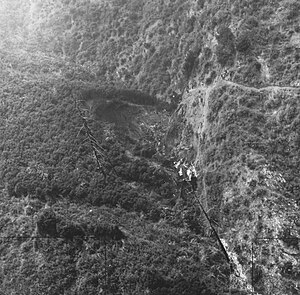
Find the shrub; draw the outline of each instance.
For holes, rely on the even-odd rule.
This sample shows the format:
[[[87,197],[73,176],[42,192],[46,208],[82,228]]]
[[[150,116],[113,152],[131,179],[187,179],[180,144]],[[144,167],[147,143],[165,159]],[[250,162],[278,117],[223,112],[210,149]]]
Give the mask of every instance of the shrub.
[[[210,74],[210,76],[206,79],[205,83],[207,84],[205,85],[211,85],[217,76],[216,72],[214,71],[213,70]]]
[[[299,1],[294,1],[289,4],[287,18],[288,20],[292,20],[298,17],[300,13],[300,5]]]
[[[125,238],[125,234],[117,227],[119,226],[114,226],[106,224],[97,224],[91,228],[92,233],[95,237],[96,238],[102,240],[110,240],[119,241]]]
[[[205,2],[205,0],[198,0],[197,3],[197,9],[203,9]]]
[[[57,218],[54,212],[50,209],[45,209],[39,214],[37,222],[37,230],[39,235],[43,237],[46,236],[52,236],[52,237],[57,235]]]
[[[270,6],[264,6],[260,11],[260,17],[262,20],[266,20],[270,18],[274,12],[274,9]]]
[[[222,67],[229,66],[233,65],[236,52],[235,43],[235,38],[233,34],[230,29],[230,28],[223,26],[222,26],[218,28],[217,33],[217,38],[218,44],[216,50],[217,60],[218,62]]]
[[[209,60],[212,56],[212,51],[209,47],[205,47],[203,51],[203,53],[205,60]]]
[[[196,49],[192,50],[189,50],[186,55],[183,64],[183,72],[186,79],[188,80],[190,77],[194,68],[196,67],[196,63],[198,55],[199,55],[200,49]]]
[[[240,36],[239,37],[237,40],[236,48],[238,52],[245,53],[249,53],[251,51],[252,47],[251,39],[247,33],[245,33]]]
[[[65,224],[61,226],[62,227],[58,230],[59,236],[60,236],[66,239],[66,240],[73,241],[74,238],[84,238],[85,234],[84,230],[83,229],[80,225],[72,223],[68,223],[70,224]]]
[[[259,26],[259,22],[257,18],[253,16],[249,17],[246,21],[246,24],[249,29],[252,29],[253,27],[257,27]]]

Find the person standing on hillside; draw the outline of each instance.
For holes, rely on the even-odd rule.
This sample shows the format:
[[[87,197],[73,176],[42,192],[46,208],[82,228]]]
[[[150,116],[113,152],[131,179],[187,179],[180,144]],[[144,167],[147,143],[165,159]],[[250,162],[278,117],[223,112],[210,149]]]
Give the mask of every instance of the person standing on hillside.
[[[186,164],[184,160],[182,159],[180,159],[180,161],[176,163],[175,164],[174,166],[178,172],[180,182],[181,181],[186,181],[188,177],[187,171],[188,169]]]
[[[196,191],[197,189],[197,173],[195,168],[193,164],[190,164],[189,168],[187,170],[188,180],[190,184],[192,187],[193,191]]]
[[[183,180],[186,181],[188,180],[188,168],[185,161],[184,161],[181,166],[180,168],[181,170]]]
[[[197,177],[195,173],[193,172],[192,171],[191,180],[190,178],[190,183],[194,192],[198,191],[197,190]]]

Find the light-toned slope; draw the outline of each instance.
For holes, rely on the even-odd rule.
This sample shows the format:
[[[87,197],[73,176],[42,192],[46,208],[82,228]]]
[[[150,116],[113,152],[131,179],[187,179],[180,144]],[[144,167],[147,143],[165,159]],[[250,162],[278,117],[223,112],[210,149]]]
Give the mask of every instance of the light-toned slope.
[[[184,158],[195,163],[199,173],[198,182],[200,199],[209,212],[210,217],[218,223],[218,229],[232,259],[236,271],[232,278],[232,289],[244,290],[248,294],[299,294],[300,268],[300,215],[299,211],[300,173],[299,169],[300,161],[299,147],[300,129],[299,70],[298,45],[290,42],[299,16],[289,10],[293,4],[282,1],[281,6],[268,7],[259,2],[251,2],[247,7],[234,1],[222,2],[217,0],[213,5],[222,7],[218,16],[227,15],[226,21],[218,23],[213,32],[207,23],[208,33],[203,37],[205,47],[198,57],[199,63],[190,79],[189,88],[184,94],[183,99],[173,119],[167,138],[167,142],[180,158]],[[228,54],[230,48],[229,39],[222,39],[219,32],[230,34],[225,29],[219,30],[222,26],[230,29],[234,37],[232,42],[237,50],[230,58]],[[260,13],[263,9],[275,11],[270,18],[256,19],[255,13]],[[233,11],[245,7],[243,19]],[[231,63],[220,65],[224,56],[232,59]],[[264,31],[265,36],[260,39],[259,35]],[[255,5],[260,8],[255,12]],[[287,16],[285,23],[283,15]],[[277,34],[278,40],[272,34]]]

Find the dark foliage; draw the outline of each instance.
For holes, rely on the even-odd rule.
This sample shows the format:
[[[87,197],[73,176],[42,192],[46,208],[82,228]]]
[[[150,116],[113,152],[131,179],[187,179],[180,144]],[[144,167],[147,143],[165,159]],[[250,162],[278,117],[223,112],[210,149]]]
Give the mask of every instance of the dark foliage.
[[[72,241],[75,239],[84,239],[86,235],[86,233],[80,224],[68,223],[66,224],[60,224],[60,227],[58,231],[58,235],[68,241]]]
[[[201,50],[202,49],[192,49],[194,50],[189,50],[186,55],[183,64],[183,71],[184,75],[187,80],[189,79],[193,71],[193,70],[196,66],[197,58]]]
[[[229,66],[233,65],[234,58],[236,53],[235,42],[235,38],[233,34],[229,28],[224,26],[218,27],[217,34],[218,45],[216,49],[217,59],[217,60],[220,64],[222,67]]]
[[[133,89],[118,89],[108,86],[102,88],[92,89],[85,90],[80,93],[79,97],[85,101],[93,100],[97,102],[106,101],[123,101],[132,103],[140,105],[155,105],[156,101],[155,97],[149,95]]]
[[[243,53],[249,53],[251,51],[251,47],[252,45],[251,40],[248,34],[249,33],[246,33],[238,37],[236,47],[237,51]]]
[[[41,238],[33,252],[31,241],[1,242],[2,287],[14,294],[184,294],[223,294],[228,287],[229,269],[213,240],[203,238],[205,229],[199,208],[193,204],[187,192],[180,199],[174,179],[173,159],[166,157],[153,134],[157,132],[154,125],[147,129],[141,126],[150,122],[135,119],[153,111],[149,106],[156,106],[160,115],[176,109],[187,81],[200,73],[196,83],[205,82],[208,92],[208,114],[203,138],[197,150],[201,173],[200,189],[207,200],[210,217],[221,224],[224,216],[229,225],[220,224],[228,241],[241,244],[233,251],[251,253],[225,228],[235,229],[236,221],[246,216],[253,221],[253,204],[274,194],[274,201],[281,196],[299,202],[299,105],[293,91],[253,89],[269,85],[287,86],[297,81],[299,71],[297,48],[291,37],[299,29],[288,27],[295,22],[299,13],[297,1],[285,2],[280,11],[282,1],[179,1],[74,1],[23,3],[17,7],[17,1],[4,1],[12,13],[0,19],[1,47],[0,167],[1,187],[1,231],[6,234],[33,234],[35,225]],[[72,98],[71,93],[81,93],[82,100],[95,102],[97,117],[87,117],[101,150],[107,157],[103,164],[108,175],[106,184],[96,164]],[[175,124],[169,129],[170,147],[183,145],[182,131],[188,130],[188,141],[193,134],[193,127],[174,115]],[[228,67],[238,85],[220,89],[214,85],[220,72],[214,57],[222,67]],[[263,268],[256,268],[253,279],[262,292],[266,292],[260,285],[264,275]],[[283,232],[282,242],[296,249],[296,240],[289,240],[290,234]],[[227,195],[235,199],[221,211],[226,188]],[[282,265],[282,272],[286,277],[291,270],[291,264]],[[218,46],[210,42],[216,26]],[[247,183],[241,178],[244,170],[251,179]],[[47,200],[55,209],[42,209]],[[254,227],[262,234],[264,229],[261,223]],[[207,42],[202,54],[200,40]],[[246,59],[252,54],[263,59]],[[188,150],[188,157],[194,158],[194,151]],[[37,201],[38,207],[26,205]],[[240,263],[248,260],[241,254]],[[248,186],[242,190],[237,184]],[[179,112],[185,113],[184,104]],[[96,238],[85,239],[88,234]]]
[[[104,240],[108,240],[119,241],[123,239],[125,239],[126,236],[124,234],[117,226],[109,226],[97,225],[90,229],[89,229],[93,234],[96,239]]]
[[[57,218],[54,212],[50,209],[44,209],[39,215],[37,222],[37,231],[39,235],[43,237],[48,236],[53,237],[57,236]]]

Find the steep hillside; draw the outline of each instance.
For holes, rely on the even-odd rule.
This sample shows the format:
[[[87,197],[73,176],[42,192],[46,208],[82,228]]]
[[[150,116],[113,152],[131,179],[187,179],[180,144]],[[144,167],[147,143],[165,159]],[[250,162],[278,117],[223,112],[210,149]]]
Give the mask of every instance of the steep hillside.
[[[178,189],[174,179],[177,175],[164,154],[162,143],[168,120],[168,113],[163,110],[157,110],[153,98],[136,91],[115,89],[105,86],[97,87],[97,81],[86,68],[38,54],[30,54],[15,50],[13,54],[3,50],[1,54],[1,156],[0,160],[1,186],[1,215],[0,219],[1,237],[1,290],[8,294],[92,294],[104,292],[108,294],[140,294],[145,291],[154,294],[213,294],[219,290],[228,290],[228,267],[214,240],[196,235],[202,229],[196,217],[188,218],[186,213],[197,214],[196,204],[184,201],[178,202]],[[211,259],[215,265],[211,269]]]
[[[1,49],[1,74],[0,177],[1,192],[0,205],[1,212],[0,221],[1,236],[0,253],[1,266],[0,275],[1,291],[5,294],[142,294],[209,294],[229,292],[229,267],[213,238],[198,236],[204,230],[198,217],[199,209],[196,203],[178,198],[176,175],[171,160],[165,154],[163,143],[170,115],[156,98],[95,71],[97,64],[77,62],[57,51],[55,46],[51,47],[53,23],[44,23],[45,34],[39,35],[38,30],[41,19],[34,13],[43,5],[33,1],[33,6],[12,0],[0,9],[9,26],[3,22]],[[54,3],[46,12],[58,13]]]
[[[210,213],[211,218],[218,222],[221,235],[240,275],[240,279],[232,278],[232,285],[236,284],[246,290],[252,290],[260,294],[297,294],[299,290],[299,240],[300,236],[299,211],[300,176],[299,171],[300,160],[299,147],[300,140],[299,125],[300,96],[299,55],[300,49],[299,36],[299,9],[295,10],[300,4],[295,1],[275,1],[271,4],[263,1],[242,2],[238,1],[216,2],[207,5],[207,9],[218,10],[214,17],[206,20],[206,32],[203,36],[204,49],[197,57],[198,62],[182,100],[174,116],[168,134],[168,145],[179,155],[195,162],[200,174],[199,184],[202,202]],[[217,22],[217,14],[222,21]]]
[[[0,7],[0,187],[0,261],[0,290],[6,294],[187,294],[299,294],[299,254],[300,222],[299,209],[300,79],[299,75],[300,33],[299,1],[235,0],[165,0],[82,0],[40,1],[2,0]],[[183,158],[195,165],[198,175],[197,199],[193,195],[189,187],[179,183],[173,162]],[[221,240],[217,240],[199,205],[200,200]]]

